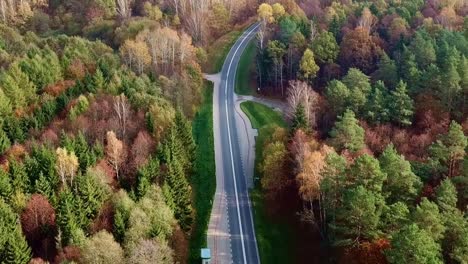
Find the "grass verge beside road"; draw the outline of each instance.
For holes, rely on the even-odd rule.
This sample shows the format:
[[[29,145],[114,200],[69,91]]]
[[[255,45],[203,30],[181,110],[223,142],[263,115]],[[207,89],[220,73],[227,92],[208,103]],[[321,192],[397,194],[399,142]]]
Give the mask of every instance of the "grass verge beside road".
[[[240,95],[251,95],[255,94],[256,87],[252,87],[252,77],[255,70],[256,46],[255,41],[251,41],[246,48],[241,56],[238,66],[236,74],[236,81],[235,92]]]
[[[212,74],[220,72],[224,63],[225,59],[231,48],[236,41],[242,33],[242,31],[235,30],[226,34],[215,41],[207,50],[208,54],[207,55],[207,61],[205,64],[204,71],[209,74]]]
[[[195,218],[195,223],[190,243],[190,256],[189,263],[200,263],[200,249],[207,246],[207,232],[212,206],[213,199],[216,189],[215,161],[214,156],[213,114],[212,108],[213,86],[212,82],[205,82],[205,86],[203,92],[203,102],[198,111],[193,122],[193,135],[197,145],[195,165],[195,172],[191,180],[194,196]]]
[[[267,205],[264,196],[258,183],[255,188],[250,194],[253,208],[255,230],[259,250],[260,258],[262,263],[294,263],[294,241],[292,237],[293,232],[291,226],[275,217],[268,216]],[[259,161],[261,163],[264,142],[269,138],[277,126],[286,127],[286,123],[280,113],[262,104],[254,102],[242,102],[241,108],[251,121],[252,127],[258,129],[258,136],[256,140],[255,174],[257,178],[260,175],[257,169]]]

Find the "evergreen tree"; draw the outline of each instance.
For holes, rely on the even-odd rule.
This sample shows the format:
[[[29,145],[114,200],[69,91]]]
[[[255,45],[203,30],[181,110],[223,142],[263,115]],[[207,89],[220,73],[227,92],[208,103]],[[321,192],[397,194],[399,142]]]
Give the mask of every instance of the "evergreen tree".
[[[360,112],[367,101],[367,99],[372,89],[370,82],[369,77],[362,72],[358,69],[354,68],[350,68],[346,76],[341,81],[349,88],[350,92],[348,100],[348,107],[356,113]]]
[[[330,133],[332,146],[333,145],[337,150],[341,151],[347,149],[354,152],[359,150],[364,147],[364,129],[359,125],[354,113],[350,110],[346,110],[342,117],[340,117],[333,128]]]
[[[468,222],[466,218],[460,210],[453,208],[452,210],[444,213],[444,221],[446,228],[442,242],[442,246],[445,257],[448,263],[466,263],[468,260]]]
[[[24,92],[15,81],[13,77],[8,74],[4,72],[0,77],[0,84],[4,92],[4,93],[8,98],[10,102],[13,109],[21,109],[26,106],[27,102],[26,101],[26,97]]]
[[[444,174],[449,177],[452,177],[456,175],[460,166],[461,162],[466,155],[465,148],[467,147],[468,143],[467,137],[464,134],[462,128],[459,124],[454,121],[452,121],[450,125],[448,133],[446,135],[442,135],[435,143],[433,143],[429,150],[430,154],[430,161],[432,165],[436,172],[440,174]]]
[[[402,227],[406,225],[409,221],[410,212],[406,204],[402,202],[398,202],[384,207],[383,212],[381,219],[381,229],[385,231],[389,235],[399,231]]]
[[[30,183],[26,170],[23,164],[14,160],[10,160],[9,167],[9,171],[10,177],[12,184],[13,189],[16,191],[23,192],[27,192],[29,191]]]
[[[410,48],[412,52],[415,56],[416,61],[419,66],[420,69],[424,69],[431,64],[436,62],[436,53],[432,41],[428,39],[425,39],[421,31],[418,31],[415,35],[414,39],[411,43]]]
[[[1,263],[10,264],[24,264],[28,263],[31,258],[31,250],[28,245],[25,238],[22,233],[18,217],[8,205],[0,198],[0,257]]]
[[[426,198],[424,197],[421,202],[413,213],[412,218],[415,223],[422,229],[426,231],[435,241],[439,241],[443,236],[445,230],[445,226],[443,224],[443,220],[442,216],[439,211],[439,209],[435,203],[431,202]]]
[[[457,191],[455,187],[455,186],[450,179],[446,179],[441,182],[441,184],[437,187],[436,192],[436,201],[439,208],[442,212],[449,212],[455,210],[457,205]]]
[[[174,213],[175,216],[181,226],[185,231],[189,230],[192,223],[191,191],[190,185],[184,175],[182,166],[177,159],[172,159],[167,165],[167,173],[164,181],[168,184],[171,197],[175,204]]]
[[[414,201],[421,189],[422,183],[420,179],[412,172],[411,165],[404,157],[403,155],[398,154],[393,144],[389,144],[379,158],[381,169],[387,174],[387,178],[383,186],[383,191],[386,198],[389,203],[402,202],[408,203]]]
[[[10,140],[7,135],[0,126],[0,155],[1,155],[9,148],[11,144]]]
[[[77,197],[80,201],[81,208],[87,219],[94,219],[97,215],[102,205],[109,194],[110,190],[106,183],[99,182],[99,178],[91,172],[88,172],[86,175],[78,176],[76,180],[76,186],[75,191]]]
[[[183,114],[181,111],[177,111],[175,116],[174,123],[176,135],[181,145],[183,146],[184,150],[182,153],[183,159],[189,161],[185,165],[185,169],[188,173],[195,159],[196,145],[195,141],[193,137],[192,128],[191,124]]]
[[[402,229],[392,236],[391,243],[391,247],[386,252],[386,257],[389,263],[394,264],[406,263],[423,264],[442,264],[443,262],[441,258],[441,249],[439,244],[434,241],[428,232],[420,228],[415,224],[410,224]]]
[[[292,121],[292,123],[291,127],[293,134],[296,130],[300,129],[304,131],[304,132],[308,132],[309,130],[309,126],[307,118],[305,112],[304,106],[301,104],[299,104],[296,108]]]
[[[367,120],[374,124],[379,124],[388,122],[390,118],[390,114],[388,108],[388,99],[389,95],[387,91],[383,82],[381,81],[377,81],[364,108],[364,114]]]
[[[79,221],[75,214],[78,208],[77,208],[75,199],[71,191],[65,188],[60,194],[60,195],[56,212],[57,212],[56,221],[58,226],[61,233],[61,239],[60,243],[64,245],[68,245],[73,243],[73,237],[75,233],[76,233],[80,226]]]
[[[2,198],[6,201],[8,201],[11,196],[13,192],[13,189],[12,184],[11,184],[9,175],[2,169],[0,169],[0,199],[2,199]]]
[[[378,64],[378,68],[374,74],[374,78],[378,80],[383,81],[387,87],[393,88],[397,86],[398,80],[398,70],[395,61],[389,58],[389,56],[384,52]]]
[[[442,79],[444,85],[440,87],[439,93],[442,101],[450,113],[452,111],[455,105],[454,103],[456,98],[461,94],[462,89],[460,85],[461,78],[458,72],[458,58],[452,56],[447,59],[447,67],[444,68],[444,73]]]
[[[335,228],[337,233],[337,241],[334,242],[338,245],[348,245],[358,243],[362,240],[371,240],[377,237],[380,233],[378,227],[383,208],[385,203],[380,195],[366,189],[362,186],[358,186],[344,191],[343,204],[337,209],[337,219]]]
[[[405,47],[402,56],[401,68],[400,71],[405,81],[409,86],[410,88],[410,92],[413,94],[419,92],[421,81],[422,73],[417,66],[415,55]]]
[[[349,107],[348,104],[350,94],[350,90],[348,88],[345,84],[338,80],[331,80],[327,86],[325,93],[326,98],[336,115],[342,115],[347,108]]]
[[[53,205],[55,205],[57,201],[54,189],[52,185],[45,176],[41,173],[40,172],[39,178],[36,180],[34,188],[34,192],[37,193],[44,195]]]
[[[378,160],[367,154],[359,156],[349,168],[347,172],[348,177],[347,178],[350,182],[351,186],[363,186],[368,190],[380,194],[382,190],[382,186],[387,177],[386,173],[382,172]]]
[[[408,126],[412,124],[412,120],[414,112],[414,103],[407,93],[406,84],[401,80],[394,91],[392,91],[389,100],[389,105],[390,115],[393,121],[403,126]]]
[[[0,89],[0,127],[4,125],[3,122],[5,121],[6,117],[10,116],[12,112],[12,106],[10,100],[7,95],[6,96],[3,90],[4,89]]]

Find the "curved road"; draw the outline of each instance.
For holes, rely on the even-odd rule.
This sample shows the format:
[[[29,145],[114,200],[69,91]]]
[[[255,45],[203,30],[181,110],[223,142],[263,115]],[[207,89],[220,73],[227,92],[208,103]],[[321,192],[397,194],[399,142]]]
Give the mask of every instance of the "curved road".
[[[255,264],[260,263],[256,239],[250,200],[248,192],[252,180],[247,178],[248,173],[244,170],[241,144],[245,144],[245,138],[239,134],[242,129],[236,119],[236,96],[234,92],[236,73],[241,55],[248,44],[256,35],[258,24],[254,24],[241,35],[228,54],[220,74],[215,81],[213,103],[213,108],[217,186],[215,199],[208,232],[208,244],[212,252],[212,263],[217,264],[233,263],[238,264]]]

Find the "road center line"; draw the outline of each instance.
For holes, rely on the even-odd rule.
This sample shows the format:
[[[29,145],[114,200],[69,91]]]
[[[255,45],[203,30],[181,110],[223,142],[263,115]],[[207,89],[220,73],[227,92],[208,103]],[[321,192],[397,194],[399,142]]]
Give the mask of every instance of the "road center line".
[[[239,45],[232,56],[228,69],[226,79],[225,90],[226,102],[225,106],[227,122],[228,136],[229,147],[230,151],[232,171],[232,175],[234,182],[235,197],[236,201],[237,209],[237,213],[239,224],[241,243],[243,258],[244,263],[247,264],[246,254],[243,236],[242,221],[241,222],[240,209],[238,195],[236,179],[235,174],[234,160],[232,146],[229,117],[228,112],[227,95],[229,76],[234,59],[240,48],[244,42],[250,35],[253,31],[257,29],[259,25],[256,25],[255,27],[248,31],[245,37],[241,41]]]

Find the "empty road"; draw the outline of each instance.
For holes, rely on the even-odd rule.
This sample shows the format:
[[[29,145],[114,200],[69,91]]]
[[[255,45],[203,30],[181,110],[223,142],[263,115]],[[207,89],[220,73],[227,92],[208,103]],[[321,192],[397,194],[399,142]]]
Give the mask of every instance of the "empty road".
[[[226,59],[220,74],[207,77],[215,82],[214,89],[213,108],[217,188],[208,233],[208,244],[212,252],[212,263],[219,264],[231,263],[240,264],[256,264],[260,262],[255,234],[251,205],[248,192],[252,181],[246,175],[252,176],[245,171],[243,163],[241,145],[245,145],[246,138],[239,131],[245,130],[245,124],[235,120],[240,117],[236,111],[236,96],[234,92],[237,68],[241,55],[248,44],[256,35],[258,24],[254,24],[243,33],[232,47]],[[245,166],[250,170],[251,166]]]

